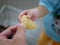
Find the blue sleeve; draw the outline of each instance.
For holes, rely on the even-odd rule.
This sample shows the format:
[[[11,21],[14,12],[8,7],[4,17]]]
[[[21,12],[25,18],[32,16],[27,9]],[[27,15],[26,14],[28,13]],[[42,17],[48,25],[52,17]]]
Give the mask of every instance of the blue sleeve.
[[[46,7],[49,12],[50,13],[55,10],[56,5],[57,7],[58,1],[59,0],[40,0],[39,3],[39,5],[42,5]]]

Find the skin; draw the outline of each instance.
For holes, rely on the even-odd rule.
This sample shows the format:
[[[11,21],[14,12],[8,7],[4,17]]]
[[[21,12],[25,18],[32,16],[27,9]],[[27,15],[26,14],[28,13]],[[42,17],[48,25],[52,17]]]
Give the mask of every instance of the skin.
[[[25,32],[26,29],[24,25],[22,24],[18,25],[12,26],[7,29],[1,33],[0,34],[0,45],[26,45],[26,41]],[[48,10],[43,6],[39,6],[33,9],[24,10],[24,11],[20,13],[19,18],[20,23],[21,22],[21,18],[23,15],[27,15],[27,17],[32,19],[34,21],[40,18],[40,17],[44,17],[48,12]],[[11,39],[6,38],[12,34],[14,34],[13,38]]]
[[[40,18],[43,17],[47,14],[49,13],[48,10],[46,9],[46,7],[40,5],[40,6],[37,7],[32,9],[25,10],[24,11],[20,13],[20,15],[19,15],[19,20],[21,22],[21,18],[23,15],[26,15],[28,18],[30,18],[31,20],[35,21]],[[37,45],[48,45],[49,42],[50,42],[50,38],[48,36],[45,35],[45,33],[42,32],[38,40],[38,42]],[[47,41],[44,41],[46,39]],[[48,42],[47,42],[48,41]],[[45,43],[45,44],[44,44]]]
[[[30,18],[34,21],[35,21],[41,17],[43,17],[47,14],[49,13],[47,9],[43,6],[39,6],[37,7],[32,9],[28,9],[23,11],[19,14],[19,18],[18,18],[21,23],[21,18],[24,14],[25,15],[29,18]]]
[[[20,23],[21,22],[21,18],[24,14],[25,15],[32,20],[35,21],[40,18],[45,16],[47,16],[45,15],[49,13],[47,9],[46,8],[46,7],[39,5],[41,6],[36,7],[36,8],[24,10],[24,11],[20,13],[19,18]],[[48,44],[55,45],[60,45],[60,43],[53,40],[49,37],[47,36],[43,30],[45,29],[43,28],[40,36],[38,40],[38,41],[37,45],[50,45]]]
[[[22,24],[17,24],[19,25],[15,25],[10,27],[1,33],[0,34],[0,45],[26,45],[25,35],[26,29],[25,31],[25,26]],[[14,34],[12,38],[13,39],[8,39],[8,35],[9,37],[13,32]]]

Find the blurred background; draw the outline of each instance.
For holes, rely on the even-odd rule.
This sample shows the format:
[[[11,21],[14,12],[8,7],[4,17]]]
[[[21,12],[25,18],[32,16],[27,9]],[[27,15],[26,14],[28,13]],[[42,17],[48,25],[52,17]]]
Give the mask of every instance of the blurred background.
[[[39,0],[0,0],[0,29],[1,31],[7,28],[12,25],[14,25],[20,23],[18,20],[18,17],[20,13],[24,10],[34,8],[38,6],[39,2]],[[36,29],[32,30],[27,30],[26,33],[26,38],[28,45],[35,45],[37,42],[37,40],[39,36],[41,29],[42,31],[43,23],[42,25],[43,19],[41,17],[40,19],[36,21],[37,27]]]

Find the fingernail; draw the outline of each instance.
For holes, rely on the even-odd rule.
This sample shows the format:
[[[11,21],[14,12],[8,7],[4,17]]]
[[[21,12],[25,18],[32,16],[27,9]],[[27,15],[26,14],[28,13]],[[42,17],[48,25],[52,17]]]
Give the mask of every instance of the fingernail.
[[[26,26],[22,23],[20,24],[18,24],[18,29],[26,29]]]
[[[29,18],[31,18],[31,16],[29,15],[26,16]]]

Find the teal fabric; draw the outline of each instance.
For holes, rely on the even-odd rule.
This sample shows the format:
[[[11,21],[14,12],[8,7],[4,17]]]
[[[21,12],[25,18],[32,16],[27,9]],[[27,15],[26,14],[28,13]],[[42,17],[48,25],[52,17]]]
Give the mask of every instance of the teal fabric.
[[[60,8],[60,0],[40,0],[39,3],[39,5],[45,6],[49,12],[44,18],[44,25],[46,30],[45,31],[48,36],[52,39],[58,42],[60,42],[60,36],[56,34],[53,30],[51,25],[53,24],[54,20],[54,15],[56,11],[56,10]],[[60,11],[59,12],[60,14]]]

